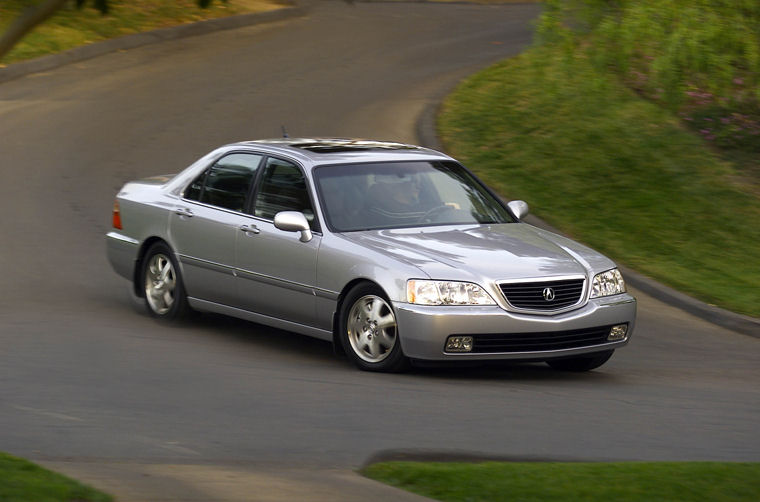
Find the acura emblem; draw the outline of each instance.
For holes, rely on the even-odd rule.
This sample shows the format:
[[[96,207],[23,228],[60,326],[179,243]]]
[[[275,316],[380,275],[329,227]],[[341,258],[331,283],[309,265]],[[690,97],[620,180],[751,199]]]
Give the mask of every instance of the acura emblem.
[[[555,297],[555,293],[553,289],[549,287],[543,289],[542,295],[544,299],[548,302],[549,302],[553,301]]]

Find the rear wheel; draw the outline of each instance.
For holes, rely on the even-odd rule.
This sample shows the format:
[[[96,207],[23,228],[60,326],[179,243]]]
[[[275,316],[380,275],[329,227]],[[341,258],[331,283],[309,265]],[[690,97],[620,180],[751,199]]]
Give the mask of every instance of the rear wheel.
[[[365,282],[353,288],[346,297],[341,310],[340,323],[341,341],[349,357],[360,369],[370,371],[395,372],[402,371],[408,367],[408,360],[402,353],[395,314],[388,299],[379,287]]]
[[[551,367],[557,370],[577,372],[582,372],[592,370],[599,367],[609,360],[615,350],[613,350],[592,354],[568,358],[548,360],[545,362]]]
[[[145,303],[148,313],[154,317],[165,319],[176,319],[186,314],[189,309],[182,279],[174,256],[170,248],[164,242],[157,242],[149,248],[144,258],[141,276],[142,278]]]

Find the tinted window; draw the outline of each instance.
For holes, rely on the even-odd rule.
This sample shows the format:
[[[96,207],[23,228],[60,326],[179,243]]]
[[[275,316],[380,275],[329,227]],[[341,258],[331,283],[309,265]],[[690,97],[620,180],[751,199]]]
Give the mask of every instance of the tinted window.
[[[439,225],[508,223],[514,221],[507,209],[494,197],[462,166],[454,162],[391,162],[385,163],[330,166],[321,167],[315,170],[316,181],[326,215],[332,227],[338,231],[345,231]]]
[[[292,163],[280,159],[268,158],[256,196],[254,204],[254,215],[272,221],[277,213],[283,211],[297,211],[302,212],[310,223],[311,227],[315,230],[315,221],[313,209],[304,177],[299,168]]]
[[[246,199],[256,172],[263,156],[248,154],[238,153],[225,156],[217,161],[212,167],[208,169],[188,186],[185,192],[185,198],[240,212],[244,209]]]

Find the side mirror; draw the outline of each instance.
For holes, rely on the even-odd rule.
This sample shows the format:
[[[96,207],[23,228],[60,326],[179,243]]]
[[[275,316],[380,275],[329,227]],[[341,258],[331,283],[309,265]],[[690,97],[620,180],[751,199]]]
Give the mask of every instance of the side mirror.
[[[529,207],[527,203],[521,200],[513,200],[515,201],[510,201],[507,205],[513,214],[518,220],[522,220],[529,212]]]
[[[312,235],[309,224],[303,213],[296,211],[283,211],[276,214],[274,220],[275,227],[284,231],[301,232],[300,239],[301,242],[308,242],[312,239]]]

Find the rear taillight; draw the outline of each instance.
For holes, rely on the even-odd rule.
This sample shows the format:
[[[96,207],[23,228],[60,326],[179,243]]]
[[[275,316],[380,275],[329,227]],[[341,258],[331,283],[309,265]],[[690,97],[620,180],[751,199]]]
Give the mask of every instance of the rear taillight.
[[[113,228],[118,229],[122,229],[122,224],[120,214],[120,210],[118,200],[115,200],[113,207],[112,224]]]

